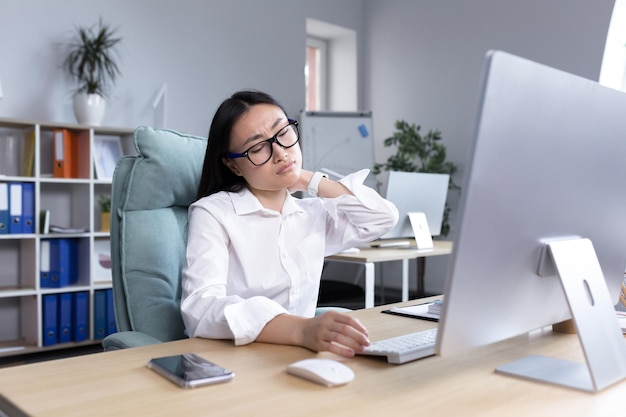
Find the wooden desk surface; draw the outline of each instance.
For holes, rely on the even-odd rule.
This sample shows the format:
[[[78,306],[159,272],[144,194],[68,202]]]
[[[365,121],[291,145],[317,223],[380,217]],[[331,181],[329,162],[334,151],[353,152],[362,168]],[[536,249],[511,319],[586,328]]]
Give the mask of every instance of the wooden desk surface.
[[[327,259],[343,261],[358,262],[382,262],[442,255],[451,254],[454,242],[448,241],[433,241],[434,247],[431,249],[422,249],[395,247],[377,248],[379,247],[363,247],[359,248],[359,252],[346,252],[328,256]]]
[[[0,369],[0,392],[32,416],[225,416],[402,416],[548,416],[626,416],[626,381],[595,394],[521,380],[493,373],[496,366],[532,353],[582,360],[576,336],[545,332],[531,337],[521,337],[450,358],[432,357],[402,365],[390,365],[378,358],[364,357],[343,360],[356,374],[355,380],[346,386],[327,388],[286,374],[285,367],[293,361],[316,356],[338,358],[330,353],[316,354],[302,348],[256,343],[235,348],[231,342],[195,339]],[[151,357],[194,352],[236,371],[235,379],[228,383],[187,390],[180,389],[144,366]],[[368,327],[372,340],[432,326],[434,323],[379,313],[386,306],[353,312]]]

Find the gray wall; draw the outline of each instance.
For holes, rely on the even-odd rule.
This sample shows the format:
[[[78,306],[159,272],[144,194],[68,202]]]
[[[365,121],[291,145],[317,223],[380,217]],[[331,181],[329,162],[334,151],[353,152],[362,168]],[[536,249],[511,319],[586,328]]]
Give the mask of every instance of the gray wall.
[[[459,167],[458,183],[462,182],[478,97],[479,81],[486,51],[490,49],[501,49],[596,81],[599,76],[605,42],[614,0],[444,0],[436,1],[394,0],[365,0],[366,22],[366,34],[365,103],[373,112],[373,136],[376,140],[375,153],[378,161],[384,161],[391,152],[382,145],[382,140],[392,134],[394,122],[399,119],[422,125],[422,130],[440,129],[450,157]],[[438,257],[427,260],[427,289],[432,292],[442,292],[447,257]],[[398,275],[387,268],[385,272],[386,282]],[[455,209],[459,195],[451,192],[449,198]]]
[[[0,75],[5,97],[0,102],[0,116],[74,123],[70,97],[70,85],[59,68],[64,56],[61,43],[75,24],[89,25],[102,16],[124,39],[121,47],[123,75],[112,94],[104,125],[127,127],[155,123],[150,103],[163,82],[168,84],[168,127],[205,136],[217,105],[234,90],[250,87],[267,90],[281,100],[290,114],[297,114],[304,105],[305,18],[309,17],[357,30],[359,109],[372,110],[376,160],[383,161],[390,154],[381,141],[392,133],[395,120],[402,119],[422,125],[424,129],[441,129],[450,157],[459,167],[458,183],[462,181],[484,55],[488,49],[502,49],[592,79],[597,79],[614,0],[204,0],[0,0]],[[434,292],[440,291],[446,258],[429,260],[428,282]],[[456,205],[456,195],[450,195],[453,209]]]
[[[167,127],[206,136],[213,112],[222,100],[238,89],[251,88],[266,90],[276,96],[291,114],[296,115],[304,106],[305,17],[315,17],[362,32],[363,4],[361,0],[307,2],[303,0],[84,0],[0,0],[0,78],[4,92],[4,99],[0,101],[0,117],[6,117],[75,123],[71,106],[71,85],[60,68],[65,55],[62,43],[72,31],[74,25],[88,26],[97,22],[100,15],[113,27],[119,28],[122,75],[111,94],[104,123],[109,126],[132,127],[142,124],[154,124],[155,116],[150,104],[163,82],[168,84]]]

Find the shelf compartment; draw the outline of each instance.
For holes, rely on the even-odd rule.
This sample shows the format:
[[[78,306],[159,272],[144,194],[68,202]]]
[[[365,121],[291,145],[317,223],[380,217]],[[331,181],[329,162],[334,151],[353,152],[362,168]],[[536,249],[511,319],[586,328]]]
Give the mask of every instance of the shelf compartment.
[[[33,261],[33,257],[36,252],[36,240],[33,238],[23,238],[19,239],[4,239],[0,240],[0,265],[3,265],[0,269],[0,293],[8,292],[14,294],[19,294],[15,291],[26,290],[35,290],[36,287],[37,263]]]
[[[90,230],[90,209],[89,211],[90,197],[89,184],[81,182],[62,183],[56,182],[42,182],[40,185],[40,210],[50,210],[50,225],[55,225],[59,226],[79,229]]]
[[[38,342],[37,331],[37,326],[32,324],[37,322],[37,297],[33,295],[28,296],[4,298],[0,298],[0,317],[2,317],[2,326],[0,326],[0,348],[4,347],[37,346]]]

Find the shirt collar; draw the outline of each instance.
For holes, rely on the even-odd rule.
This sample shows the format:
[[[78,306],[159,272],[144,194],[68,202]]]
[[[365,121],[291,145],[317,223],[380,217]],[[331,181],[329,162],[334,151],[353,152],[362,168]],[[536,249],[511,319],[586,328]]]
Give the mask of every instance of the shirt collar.
[[[256,212],[277,213],[272,210],[265,209],[257,198],[246,186],[242,190],[236,193],[232,192],[230,194],[234,209],[237,215],[244,215]],[[297,199],[291,195],[286,190],[287,194],[285,203],[283,207],[282,214],[287,215],[297,212],[301,212],[304,210],[297,203]]]

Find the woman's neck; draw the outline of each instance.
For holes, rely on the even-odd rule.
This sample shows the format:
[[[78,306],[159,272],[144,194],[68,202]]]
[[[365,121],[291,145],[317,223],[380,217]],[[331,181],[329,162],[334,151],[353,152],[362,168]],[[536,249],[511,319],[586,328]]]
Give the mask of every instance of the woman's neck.
[[[286,190],[274,190],[270,191],[266,190],[250,189],[250,190],[257,198],[261,204],[264,208],[274,210],[281,213],[287,194]]]

